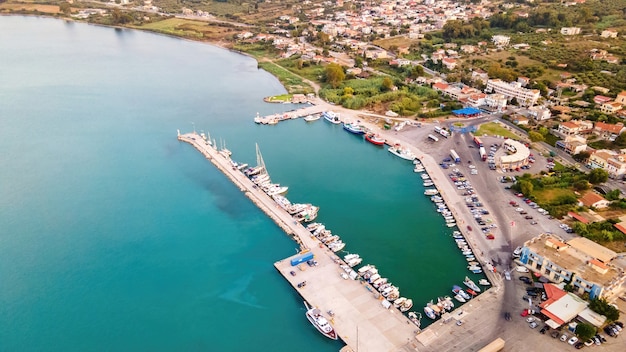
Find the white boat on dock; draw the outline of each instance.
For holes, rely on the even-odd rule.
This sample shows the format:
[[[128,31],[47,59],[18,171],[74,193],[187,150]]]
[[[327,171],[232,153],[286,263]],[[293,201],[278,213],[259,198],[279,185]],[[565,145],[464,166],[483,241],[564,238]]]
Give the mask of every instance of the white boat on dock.
[[[427,189],[424,191],[424,195],[429,196],[431,196],[439,194],[439,191],[436,189]]]

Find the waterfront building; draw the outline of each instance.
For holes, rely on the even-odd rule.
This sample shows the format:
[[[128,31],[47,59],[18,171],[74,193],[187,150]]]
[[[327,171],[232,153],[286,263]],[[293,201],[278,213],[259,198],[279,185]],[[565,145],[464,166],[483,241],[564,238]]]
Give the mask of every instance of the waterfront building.
[[[581,295],[588,294],[590,299],[603,298],[610,299],[621,293],[621,285],[626,282],[625,271],[610,262],[617,257],[616,253],[592,241],[582,237],[575,238],[567,242],[552,234],[542,234],[524,243],[520,257],[518,261],[535,273],[539,274],[556,284],[569,285],[574,293]]]
[[[508,83],[499,79],[487,80],[487,87],[484,92],[490,93],[493,92],[502,94],[509,99],[515,98],[521,106],[531,106],[537,103],[540,96],[539,90],[523,88],[519,82],[512,82]]]

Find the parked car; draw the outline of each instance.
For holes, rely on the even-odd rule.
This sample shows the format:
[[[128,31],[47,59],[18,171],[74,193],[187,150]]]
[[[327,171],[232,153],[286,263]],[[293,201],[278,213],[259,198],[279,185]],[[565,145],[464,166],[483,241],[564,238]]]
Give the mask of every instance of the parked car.
[[[576,349],[582,349],[585,345],[581,342],[576,343],[574,346]]]
[[[506,280],[510,281],[511,279],[510,273],[509,271],[505,271],[504,273],[505,277]]]
[[[534,322],[530,322],[529,326],[532,330],[533,329],[537,327],[537,323],[533,321]]]
[[[528,273],[529,271],[529,269],[523,266],[517,266],[516,269],[517,272],[524,273]]]
[[[519,279],[520,280],[527,284],[531,284],[532,282],[533,281],[529,278],[525,276],[520,276]]]
[[[578,342],[578,338],[575,336],[572,337],[567,341],[569,345],[574,345]]]
[[[510,312],[505,312],[504,316],[507,321],[510,321],[511,320],[511,316]]]
[[[562,336],[561,334],[560,341],[565,342],[567,341],[568,337],[568,335],[567,334],[563,334]]]
[[[549,329],[548,325],[544,325],[540,331],[541,334],[545,334],[548,329]]]
[[[558,338],[560,333],[559,332],[555,330],[556,331],[554,331],[549,335],[553,338]]]

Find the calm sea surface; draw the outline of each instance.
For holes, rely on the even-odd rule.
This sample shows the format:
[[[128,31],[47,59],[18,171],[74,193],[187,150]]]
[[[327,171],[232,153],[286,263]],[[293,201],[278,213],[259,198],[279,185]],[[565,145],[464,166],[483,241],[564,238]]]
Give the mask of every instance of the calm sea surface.
[[[305,320],[302,300],[273,268],[274,262],[295,253],[296,245],[191,146],[176,141],[176,131],[203,130],[233,151],[233,159],[253,164],[255,160],[255,143],[259,144],[273,181],[290,186],[288,197],[295,202],[310,202],[322,207],[318,219],[348,242],[347,251],[359,253],[399,287],[402,295],[413,299],[419,312],[427,301],[450,292],[451,285],[460,283],[466,274],[465,263],[424,191],[410,164],[322,120],[309,124],[297,119],[272,126],[257,126],[251,121],[256,113],[267,114],[289,110],[295,106],[263,104],[262,97],[285,92],[277,79],[257,68],[255,60],[215,47],[152,34],[33,17],[0,17],[0,351],[337,351],[343,343],[325,339]]]

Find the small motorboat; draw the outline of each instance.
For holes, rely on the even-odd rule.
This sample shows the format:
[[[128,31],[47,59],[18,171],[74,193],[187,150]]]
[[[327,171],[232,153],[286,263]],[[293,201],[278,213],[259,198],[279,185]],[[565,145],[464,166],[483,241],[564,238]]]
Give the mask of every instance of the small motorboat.
[[[427,317],[433,320],[435,320],[436,319],[436,315],[434,311],[431,307],[427,306],[425,308],[424,306],[424,311]]]
[[[399,308],[401,312],[405,312],[412,308],[413,306],[413,301],[410,299],[406,299]],[[395,304],[395,301],[394,302]]]
[[[485,286],[489,286],[491,285],[489,281],[486,279],[481,279],[477,282],[481,285]]]

